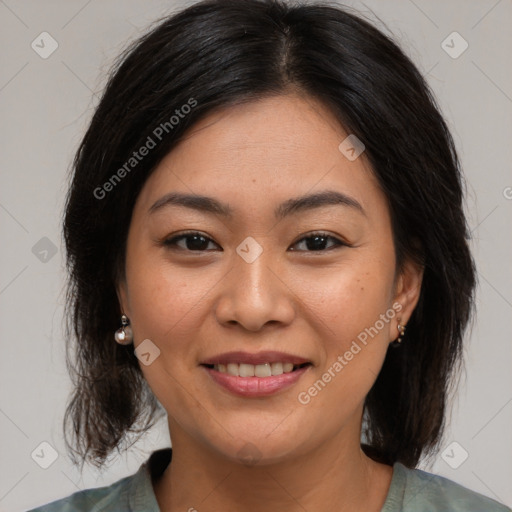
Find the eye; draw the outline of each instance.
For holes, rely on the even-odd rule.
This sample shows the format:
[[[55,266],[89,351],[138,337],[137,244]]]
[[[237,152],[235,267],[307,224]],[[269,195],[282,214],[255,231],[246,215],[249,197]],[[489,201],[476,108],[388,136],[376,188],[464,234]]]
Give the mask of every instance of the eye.
[[[192,231],[186,232],[172,238],[164,240],[162,244],[167,247],[176,248],[183,250],[197,252],[206,252],[209,244],[211,243],[219,247],[212,239],[199,232]],[[323,252],[341,246],[348,246],[348,244],[332,236],[322,232],[317,232],[303,238],[294,244],[296,246],[302,244],[305,249],[298,250],[300,252],[306,251]],[[328,241],[331,241],[331,245],[326,247]],[[297,251],[297,249],[290,248],[293,251]]]
[[[303,238],[294,244],[295,245],[302,244],[306,247],[305,251],[325,252],[326,248],[326,244],[328,240],[333,241],[335,243],[326,249],[328,250],[332,249],[338,246],[348,246],[348,243],[343,242],[336,238],[325,233],[320,232],[316,233],[313,233],[308,236]],[[296,251],[293,248],[289,250]]]
[[[211,238],[207,237],[199,232],[190,232],[183,233],[177,236],[163,241],[163,245],[169,247],[173,248],[175,247],[184,250],[192,251],[197,252],[207,252],[205,250],[210,242],[216,245]],[[179,246],[179,242],[184,241],[184,244],[180,245]]]

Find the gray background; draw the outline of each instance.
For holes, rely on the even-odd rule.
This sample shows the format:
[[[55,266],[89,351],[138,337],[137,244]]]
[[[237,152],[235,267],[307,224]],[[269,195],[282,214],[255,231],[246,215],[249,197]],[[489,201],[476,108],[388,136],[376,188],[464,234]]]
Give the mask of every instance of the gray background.
[[[111,61],[131,39],[140,36],[153,20],[188,3],[168,1],[34,1],[0,0],[1,65],[0,70],[1,160],[0,217],[1,235],[0,268],[0,434],[0,511],[19,511],[68,495],[80,489],[109,484],[136,471],[152,450],[170,444],[165,420],[126,454],[113,460],[101,475],[87,467],[82,477],[65,456],[61,427],[65,403],[71,388],[64,363],[64,338],[62,332],[64,270],[60,226],[68,166],[94,109]],[[479,269],[478,316],[466,349],[467,369],[456,400],[442,451],[429,469],[473,489],[512,506],[512,417],[511,270],[512,177],[509,166],[512,159],[512,84],[510,63],[512,0],[445,1],[405,0],[350,2],[373,19],[370,9],[385,22],[398,41],[427,76],[454,134],[468,181],[468,213],[474,239],[472,245]],[[470,44],[467,50],[454,60],[446,53],[441,44],[455,30]],[[43,60],[30,46],[46,30],[60,45],[52,55]],[[46,440],[59,454],[53,464],[45,470],[30,456]],[[451,39],[446,42],[458,52],[461,41]],[[464,450],[470,455],[462,464]]]

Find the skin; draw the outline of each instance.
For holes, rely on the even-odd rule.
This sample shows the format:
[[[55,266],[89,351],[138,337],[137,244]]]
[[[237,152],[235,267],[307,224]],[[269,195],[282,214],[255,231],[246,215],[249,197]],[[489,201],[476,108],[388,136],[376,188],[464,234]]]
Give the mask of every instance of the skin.
[[[160,349],[160,354],[149,366],[139,364],[152,390],[166,410],[173,449],[173,461],[153,487],[162,511],[195,510],[202,512],[224,510],[268,511],[268,506],[281,511],[379,511],[385,501],[392,475],[392,468],[369,459],[359,448],[363,403],[381,368],[389,343],[398,337],[398,323],[406,324],[418,300],[423,272],[409,261],[399,273],[396,268],[389,209],[364,154],[350,162],[337,147],[348,135],[326,107],[311,98],[292,93],[256,101],[217,112],[198,122],[179,145],[171,151],[145,183],[135,204],[128,236],[125,279],[117,286],[121,307],[132,323],[135,347],[148,338]],[[304,357],[313,364],[294,386],[266,398],[246,398],[233,395],[219,386],[199,364],[210,356],[236,350],[251,352],[276,350]],[[396,302],[402,308],[307,405],[298,402],[298,394],[313,385],[364,330],[373,325]],[[365,212],[345,205],[328,205],[296,213],[277,221],[273,209],[287,199],[324,190],[336,190],[356,200]],[[232,206],[234,213],[232,219],[171,204],[150,213],[149,208],[168,192],[204,194]],[[174,248],[161,242],[191,229],[212,240],[200,251],[187,249],[187,239],[181,239]],[[235,250],[248,235],[256,240],[264,250],[256,260],[248,264]],[[319,251],[304,238],[319,230],[349,245],[339,245],[327,238]],[[251,445],[256,464],[246,464],[238,453]]]

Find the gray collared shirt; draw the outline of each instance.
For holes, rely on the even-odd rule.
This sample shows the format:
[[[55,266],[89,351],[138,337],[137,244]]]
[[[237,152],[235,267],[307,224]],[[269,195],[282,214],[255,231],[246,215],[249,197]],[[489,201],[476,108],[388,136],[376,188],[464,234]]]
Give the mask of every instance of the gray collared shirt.
[[[386,500],[381,512],[512,512],[511,509],[491,499],[470,490],[448,479],[416,469],[410,469],[399,463],[393,465],[393,476]],[[34,509],[28,512],[161,512],[153,490],[152,478],[157,479],[165,470],[172,458],[172,450],[168,448],[154,451],[150,457],[135,474],[121,479],[109,486],[80,491],[68,497]],[[196,503],[195,508],[200,511],[200,505]]]

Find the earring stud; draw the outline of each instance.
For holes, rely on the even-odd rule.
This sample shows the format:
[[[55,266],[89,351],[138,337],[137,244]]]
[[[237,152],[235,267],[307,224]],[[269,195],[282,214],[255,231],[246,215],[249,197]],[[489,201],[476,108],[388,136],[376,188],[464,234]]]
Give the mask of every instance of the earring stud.
[[[123,314],[121,318],[122,327],[118,329],[115,333],[115,341],[122,345],[130,345],[133,341],[133,333],[131,328],[129,324],[129,320],[127,316]]]
[[[398,330],[399,334],[397,339],[396,340],[397,343],[401,343],[402,342],[406,327],[406,325],[404,325],[398,324]]]

